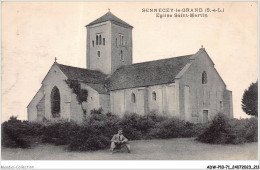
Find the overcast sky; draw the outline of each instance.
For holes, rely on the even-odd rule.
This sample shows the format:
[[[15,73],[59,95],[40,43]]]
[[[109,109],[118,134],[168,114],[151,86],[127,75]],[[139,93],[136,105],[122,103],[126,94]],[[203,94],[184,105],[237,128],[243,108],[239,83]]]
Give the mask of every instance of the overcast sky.
[[[59,63],[78,67],[86,68],[86,30],[85,25],[105,14],[109,8],[112,13],[134,27],[133,32],[133,61],[134,63],[178,56],[196,53],[202,45],[203,45],[214,63],[217,70],[226,84],[228,89],[233,91],[233,95],[234,117],[247,117],[241,108],[241,101],[244,90],[252,83],[256,81],[258,76],[257,39],[257,2],[251,2],[134,2],[16,2],[2,2],[2,121],[6,120],[12,115],[18,115],[19,119],[27,119],[27,111],[26,107],[41,86],[41,82],[47,73],[54,61],[54,57],[57,57]],[[147,13],[141,12],[143,8],[176,8],[180,9],[185,8],[219,8],[225,11],[221,13],[214,12],[208,13],[208,17],[198,18],[157,18],[155,13]]]

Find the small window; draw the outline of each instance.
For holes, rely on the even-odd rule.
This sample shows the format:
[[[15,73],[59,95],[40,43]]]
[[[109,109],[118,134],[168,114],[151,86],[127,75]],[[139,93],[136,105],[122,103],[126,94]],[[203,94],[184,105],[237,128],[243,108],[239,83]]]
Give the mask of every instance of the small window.
[[[105,38],[103,38],[103,45],[105,45]]]
[[[102,36],[100,34],[99,37],[99,45],[101,45]]]
[[[223,111],[223,103],[224,102],[220,101],[220,111]]]
[[[92,42],[92,46],[94,47],[94,39]]]
[[[98,50],[97,55],[99,58],[101,54],[100,55],[100,51],[99,52]]]
[[[134,93],[132,93],[131,96],[131,101],[132,103],[136,103],[136,97]]]
[[[116,37],[116,47],[118,47],[118,41]]]
[[[99,35],[97,33],[96,38],[96,45],[98,45]]]
[[[120,54],[120,58],[122,62],[124,59],[123,55],[123,51],[121,49]]]
[[[203,71],[202,76],[202,84],[207,84],[207,75],[205,71]]]
[[[157,97],[155,92],[153,92],[152,94],[152,98],[155,102],[156,101],[156,97]]]
[[[124,45],[124,35],[120,34],[120,45]]]

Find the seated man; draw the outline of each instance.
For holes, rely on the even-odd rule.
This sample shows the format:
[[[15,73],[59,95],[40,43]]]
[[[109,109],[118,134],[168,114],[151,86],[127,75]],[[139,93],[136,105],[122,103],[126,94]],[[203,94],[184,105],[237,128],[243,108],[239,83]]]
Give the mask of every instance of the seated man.
[[[111,150],[113,154],[114,150],[114,149],[118,148],[120,149],[125,146],[127,147],[128,153],[130,153],[130,144],[128,143],[128,139],[126,138],[122,135],[123,131],[121,128],[118,130],[118,134],[115,134],[111,140]]]

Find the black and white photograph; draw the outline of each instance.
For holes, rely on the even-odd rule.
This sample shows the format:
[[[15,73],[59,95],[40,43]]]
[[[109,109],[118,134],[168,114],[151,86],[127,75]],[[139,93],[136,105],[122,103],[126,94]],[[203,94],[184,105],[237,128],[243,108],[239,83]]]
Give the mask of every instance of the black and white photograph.
[[[124,1],[119,2],[55,1],[1,1],[1,151],[2,169],[36,169],[51,168],[66,169],[65,164],[54,165],[42,163],[36,166],[37,161],[81,161],[77,168],[88,168],[88,161],[96,160],[96,167],[103,169],[101,162],[116,164],[109,161],[129,161],[125,164],[116,168],[134,168],[132,161],[184,161],[181,165],[172,163],[168,168],[193,168],[185,161],[199,161],[204,163],[201,169],[259,169],[258,144],[258,1],[179,2],[171,1],[166,2],[152,1],[136,2]],[[23,161],[23,163],[11,166],[7,161]],[[234,164],[228,161],[244,161],[248,162]],[[222,161],[214,164],[210,161]]]

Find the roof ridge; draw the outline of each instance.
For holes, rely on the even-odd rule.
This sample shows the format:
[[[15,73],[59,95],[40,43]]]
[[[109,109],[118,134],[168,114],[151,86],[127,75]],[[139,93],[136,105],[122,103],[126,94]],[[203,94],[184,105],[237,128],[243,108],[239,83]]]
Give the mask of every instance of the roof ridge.
[[[135,65],[140,64],[147,63],[160,61],[174,59],[179,58],[186,57],[194,55],[195,54],[189,54],[191,55],[187,55],[174,57],[167,58],[154,60],[148,61],[137,63],[132,64],[130,65]]]
[[[73,66],[62,64],[56,62],[57,66],[58,65],[69,67],[80,69],[88,70],[90,69],[84,68]]]
[[[156,62],[161,61],[174,59],[179,58],[191,56],[195,55],[193,54],[189,54],[191,55],[186,55],[174,57],[167,58],[154,60],[142,62],[130,64],[128,65],[124,65],[119,68],[135,65],[137,65],[141,64],[139,65],[143,64]]]
[[[106,75],[106,74],[98,70],[93,70],[86,68],[84,68],[73,66],[61,64],[56,62],[57,65],[66,66],[64,67],[69,67],[77,69],[81,69],[86,71],[99,72],[105,75]]]

